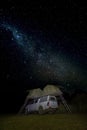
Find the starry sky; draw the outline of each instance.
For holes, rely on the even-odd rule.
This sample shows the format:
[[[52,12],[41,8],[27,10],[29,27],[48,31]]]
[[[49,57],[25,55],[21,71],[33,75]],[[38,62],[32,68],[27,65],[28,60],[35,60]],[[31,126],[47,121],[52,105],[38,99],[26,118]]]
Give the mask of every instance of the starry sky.
[[[85,2],[75,2],[71,0],[65,2],[63,1],[57,3],[55,2],[49,2],[41,1],[31,2],[27,0],[24,2],[16,2],[8,0],[4,6],[4,1],[0,6],[0,62],[1,66],[0,69],[1,74],[0,77],[3,83],[2,90],[11,91],[24,91],[33,88],[42,87],[47,84],[52,84],[61,85],[63,90],[71,93],[77,89],[81,89],[82,90],[87,91],[87,23],[86,19],[87,15],[86,8],[87,7]],[[7,86],[4,86],[6,82]]]

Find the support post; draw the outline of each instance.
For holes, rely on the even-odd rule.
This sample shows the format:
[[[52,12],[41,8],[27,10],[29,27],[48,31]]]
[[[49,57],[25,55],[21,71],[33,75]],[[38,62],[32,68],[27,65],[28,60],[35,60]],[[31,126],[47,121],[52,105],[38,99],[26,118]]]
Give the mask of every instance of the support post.
[[[28,97],[26,97],[26,98],[23,105],[21,107],[18,113],[19,114],[21,114],[23,111],[28,101]]]
[[[71,111],[66,101],[62,95],[60,95],[60,98],[64,106],[68,113],[69,111],[71,114]]]

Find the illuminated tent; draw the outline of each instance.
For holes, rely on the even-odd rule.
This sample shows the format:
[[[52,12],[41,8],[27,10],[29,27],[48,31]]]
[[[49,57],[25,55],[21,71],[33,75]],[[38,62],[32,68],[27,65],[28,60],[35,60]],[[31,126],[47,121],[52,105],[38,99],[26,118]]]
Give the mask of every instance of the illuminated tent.
[[[46,85],[43,90],[43,95],[52,95],[59,96],[63,94],[61,90],[60,91],[59,86],[51,85]]]
[[[29,90],[29,93],[27,97],[29,99],[38,98],[36,97],[41,97],[43,95],[43,91],[39,88],[35,89]]]
[[[46,85],[42,91],[40,88],[29,90],[27,91],[29,92],[27,98],[30,99],[36,98],[47,95],[52,95],[59,96],[63,94],[61,90],[60,90],[58,86],[52,85]]]

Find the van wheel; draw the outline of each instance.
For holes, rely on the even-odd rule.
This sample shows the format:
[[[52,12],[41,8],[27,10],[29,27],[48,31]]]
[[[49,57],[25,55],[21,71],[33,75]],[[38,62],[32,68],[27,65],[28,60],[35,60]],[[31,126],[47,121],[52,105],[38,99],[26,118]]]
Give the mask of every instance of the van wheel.
[[[44,114],[44,111],[42,106],[40,106],[39,109],[38,113],[40,114]]]

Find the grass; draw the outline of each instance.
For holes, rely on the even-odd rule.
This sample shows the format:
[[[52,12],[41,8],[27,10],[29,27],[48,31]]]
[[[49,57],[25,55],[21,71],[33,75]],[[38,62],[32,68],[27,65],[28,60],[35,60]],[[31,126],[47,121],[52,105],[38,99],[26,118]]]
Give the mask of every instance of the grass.
[[[49,114],[45,115],[34,115],[30,114],[32,115],[6,115],[0,116],[0,130],[87,130],[87,113],[86,115],[84,114],[53,114],[47,115]]]

